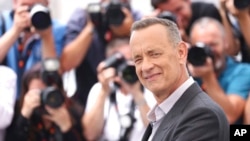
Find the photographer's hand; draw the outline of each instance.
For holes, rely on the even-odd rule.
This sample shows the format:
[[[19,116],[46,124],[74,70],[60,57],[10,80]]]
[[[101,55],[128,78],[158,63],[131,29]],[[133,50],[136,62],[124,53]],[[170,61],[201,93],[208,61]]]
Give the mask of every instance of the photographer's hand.
[[[110,27],[114,36],[129,36],[130,34],[130,29],[134,21],[132,14],[132,12],[128,9],[124,7],[122,7],[122,12],[124,13],[125,17],[122,24],[118,26],[115,26],[111,25]]]
[[[208,57],[205,64],[202,66],[194,66],[190,63],[187,64],[187,66],[189,70],[189,71],[193,77],[197,77],[203,79],[201,80],[205,80],[212,77],[212,76],[216,76],[215,75],[213,64],[212,59]]]
[[[102,90],[105,94],[109,95],[107,94],[110,94],[111,89],[109,85],[110,81],[112,81],[114,79],[115,75],[115,69],[113,68],[108,68],[104,69],[105,65],[105,64],[106,63],[102,62],[98,65],[97,69],[98,75],[98,79],[99,81],[102,85]]]
[[[15,8],[14,18],[14,22],[12,28],[18,33],[22,32],[25,28],[32,26],[31,25],[30,15],[28,9],[30,8],[27,6],[19,6],[16,10]]]
[[[44,117],[49,120],[53,122],[60,128],[61,132],[65,133],[70,130],[71,126],[72,128],[72,123],[70,114],[66,107],[66,105],[62,105],[62,106],[56,109],[52,108],[48,106],[45,106],[46,110],[49,114],[50,115],[45,115]]]
[[[32,114],[34,109],[39,106],[40,106],[41,102],[40,101],[40,96],[41,90],[37,89],[32,89],[28,91],[25,95],[21,111],[21,113],[24,117],[29,119]]]
[[[50,26],[47,28],[42,30],[38,30],[33,27],[32,28],[33,32],[35,32],[39,34],[41,38],[42,46],[42,57],[45,58],[57,58],[56,49],[55,45],[53,32],[52,30],[52,26]]]

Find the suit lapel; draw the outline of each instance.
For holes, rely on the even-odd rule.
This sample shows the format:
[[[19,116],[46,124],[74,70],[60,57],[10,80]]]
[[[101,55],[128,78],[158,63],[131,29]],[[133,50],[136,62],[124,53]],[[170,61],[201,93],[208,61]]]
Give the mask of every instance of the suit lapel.
[[[196,83],[195,83],[191,85],[184,93],[174,105],[168,113],[164,116],[162,121],[159,127],[156,132],[157,134],[157,136],[154,136],[152,140],[154,141],[158,141],[162,140],[162,136],[163,138],[167,132],[166,130],[171,130],[170,126],[171,127],[176,122],[177,118],[186,106],[189,101],[193,99],[194,96],[198,94],[198,93],[202,91],[198,84]]]

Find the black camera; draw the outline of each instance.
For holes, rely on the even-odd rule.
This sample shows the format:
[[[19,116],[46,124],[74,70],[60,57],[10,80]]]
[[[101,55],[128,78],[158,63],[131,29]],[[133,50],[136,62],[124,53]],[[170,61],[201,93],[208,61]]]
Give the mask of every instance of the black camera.
[[[59,61],[58,59],[54,58],[49,58],[42,61],[42,67],[41,76],[43,81],[47,86],[46,88],[42,90],[41,95],[41,101],[42,105],[47,105],[53,108],[57,108],[61,106],[64,102],[64,98],[62,85],[62,81],[60,76],[58,72],[60,66]]]
[[[212,57],[210,58],[214,59],[214,56],[212,51],[209,46],[208,46],[203,43],[199,42],[200,43],[197,43],[193,46],[190,47],[188,53],[187,59],[189,62],[190,63],[195,66],[201,66],[205,64],[206,62],[207,57]]]
[[[34,27],[39,30],[47,29],[50,25],[51,27],[52,22],[50,14],[49,8],[41,4],[36,4],[31,7],[30,8],[29,13],[30,11],[31,22]]]
[[[103,68],[107,68],[111,67],[115,68],[118,75],[121,76],[122,79],[126,82],[130,84],[133,84],[138,81],[138,78],[136,74],[135,67],[134,65],[128,63],[124,57],[121,53],[118,52],[114,54],[110,57],[105,60],[105,67]]]
[[[104,31],[108,30],[110,25],[118,26],[122,24],[125,18],[125,15],[122,10],[122,7],[126,7],[130,9],[129,4],[123,3],[118,0],[111,0],[111,2],[107,3],[90,3],[87,7],[87,11],[90,16],[91,20],[97,29],[97,30],[101,31],[100,30]]]
[[[159,15],[157,15],[158,18],[167,19],[176,23],[177,23],[177,19],[175,15],[176,14],[171,13],[173,12],[166,11],[161,12]]]
[[[250,6],[250,0],[234,0],[234,6],[238,9],[244,9]]]

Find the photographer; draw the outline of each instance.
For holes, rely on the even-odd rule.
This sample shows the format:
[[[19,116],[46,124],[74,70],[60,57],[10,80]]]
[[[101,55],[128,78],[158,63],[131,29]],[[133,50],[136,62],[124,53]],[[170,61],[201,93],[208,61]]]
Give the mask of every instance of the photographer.
[[[59,56],[63,46],[63,39],[65,28],[65,26],[56,21],[51,19],[49,10],[47,9],[48,4],[48,0],[13,0],[13,9],[9,11],[5,11],[0,14],[0,63],[8,66],[14,70],[17,74],[17,81],[18,87],[17,94],[17,98],[19,98],[20,88],[20,84],[21,78],[24,72],[28,69],[34,64],[39,61],[43,58]]]
[[[97,81],[97,75],[96,68],[99,63],[105,58],[105,52],[106,44],[114,37],[122,37],[130,35],[130,28],[132,24],[135,20],[140,19],[139,13],[130,8],[130,4],[129,1],[119,1],[119,3],[114,3],[112,7],[110,7],[112,0],[104,0],[94,5],[98,8],[107,9],[112,9],[110,13],[116,14],[117,12],[112,12],[112,10],[118,11],[121,14],[108,16],[107,11],[104,13],[96,13],[100,16],[95,17],[91,16],[95,9],[95,6],[93,9],[89,7],[85,9],[77,9],[72,15],[67,25],[66,36],[66,40],[65,47],[63,50],[61,61],[62,65],[62,70],[67,71],[72,69],[76,69],[76,74],[77,90],[74,96],[84,106],[90,89]],[[97,23],[93,21],[101,21],[105,17],[115,20],[115,25],[101,22]],[[116,18],[121,19],[120,15],[123,15],[122,22],[120,19],[117,24]],[[105,7],[107,4],[109,8]],[[101,5],[105,5],[104,7]]]
[[[195,20],[196,20],[201,17],[205,17],[206,16],[214,18],[220,21],[222,20],[220,14],[218,10],[213,4],[202,2],[193,2],[190,0],[151,0],[151,4],[154,9],[155,9],[156,13],[161,13],[159,12],[167,11],[171,12],[176,15],[176,18],[177,24],[181,32],[182,36],[182,37],[185,41],[189,42],[189,37],[190,29]]]
[[[191,75],[199,80],[200,84],[204,90],[208,93],[208,95],[222,107],[225,113],[230,124],[242,124],[242,117],[245,104],[248,94],[250,90],[250,68],[249,64],[244,63],[240,63],[236,61],[225,53],[228,46],[227,42],[225,39],[225,32],[223,26],[217,21],[211,18],[205,17],[207,18],[202,18],[196,21],[192,27],[190,36],[191,42],[194,46],[190,48],[188,56],[188,68]],[[206,51],[193,52],[198,42],[204,43],[207,46],[202,48],[205,50],[210,50],[210,54]],[[204,59],[204,62],[200,61]]]
[[[64,94],[62,86],[62,82],[58,75],[54,74],[51,78],[48,71],[43,69],[46,68],[39,63],[24,73],[22,83],[22,91],[21,96],[19,100],[16,105],[14,120],[13,120],[11,125],[7,131],[6,141],[42,141],[46,140],[61,141],[82,141],[83,139],[80,121],[83,111],[77,108],[76,107],[75,103]],[[49,86],[45,85],[51,83]]]
[[[146,115],[150,107],[154,106],[155,100],[152,94],[147,90],[143,88],[136,75],[135,71],[129,71],[129,75],[120,75],[123,69],[119,69],[122,65],[121,56],[125,56],[125,62],[130,61],[131,57],[128,38],[123,39],[119,38],[113,40],[108,44],[106,53],[107,59],[99,64],[97,69],[98,73],[98,81],[91,89],[87,101],[86,110],[84,115],[82,121],[84,128],[84,134],[87,140],[94,140],[105,141],[103,140],[136,141],[142,137],[148,123]]]

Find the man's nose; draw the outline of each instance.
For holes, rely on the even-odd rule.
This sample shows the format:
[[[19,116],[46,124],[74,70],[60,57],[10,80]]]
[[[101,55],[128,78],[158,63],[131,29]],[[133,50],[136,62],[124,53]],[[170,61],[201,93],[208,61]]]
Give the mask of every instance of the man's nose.
[[[151,70],[152,70],[153,66],[153,64],[150,59],[145,58],[142,62],[142,66],[141,67],[142,71],[147,72]]]

